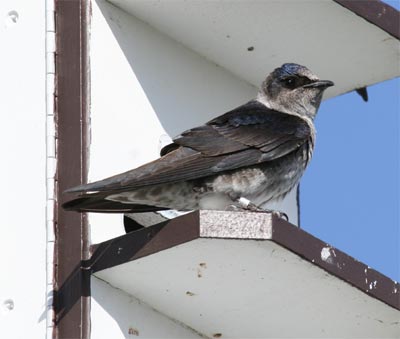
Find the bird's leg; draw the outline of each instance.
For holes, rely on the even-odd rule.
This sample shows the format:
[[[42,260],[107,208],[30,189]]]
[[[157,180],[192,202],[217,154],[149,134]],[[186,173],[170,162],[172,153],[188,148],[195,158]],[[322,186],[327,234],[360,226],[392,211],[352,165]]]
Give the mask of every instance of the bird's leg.
[[[267,213],[273,214],[279,217],[280,218],[286,219],[286,221],[289,221],[287,214],[281,211],[272,210],[268,209],[262,208],[253,203],[249,200],[245,198],[241,197],[237,200],[237,201],[241,208],[245,210],[256,212]]]
[[[262,208],[256,205],[246,198],[240,197],[237,201],[242,208],[246,210],[257,212],[271,212],[268,210],[262,209]]]

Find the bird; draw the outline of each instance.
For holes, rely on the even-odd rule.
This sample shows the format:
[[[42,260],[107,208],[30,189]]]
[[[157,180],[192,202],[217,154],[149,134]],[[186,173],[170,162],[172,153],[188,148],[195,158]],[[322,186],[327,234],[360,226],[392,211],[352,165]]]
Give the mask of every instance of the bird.
[[[311,159],[314,147],[316,133],[313,121],[318,111],[324,91],[335,84],[329,80],[321,80],[306,67],[295,63],[286,63],[271,72],[263,82],[256,97],[244,104],[197,127],[185,131],[173,139],[171,143],[161,149],[160,158],[128,171],[105,179],[71,188],[63,193],[79,195],[63,203],[63,208],[68,211],[110,213],[138,213],[171,210],[187,211],[200,209],[223,210],[263,210],[259,207],[268,202],[283,199],[298,183]]]

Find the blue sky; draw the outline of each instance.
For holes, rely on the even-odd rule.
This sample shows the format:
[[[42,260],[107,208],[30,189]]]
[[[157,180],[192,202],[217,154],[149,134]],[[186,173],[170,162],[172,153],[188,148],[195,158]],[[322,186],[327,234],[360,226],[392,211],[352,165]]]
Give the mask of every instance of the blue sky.
[[[399,218],[400,196],[400,168],[399,164],[400,152],[399,132],[400,128],[400,79],[394,79],[368,87],[369,101],[365,103],[358,94],[352,92],[323,102],[316,119],[317,137],[313,158],[301,182],[301,228],[395,280],[400,281],[400,222]],[[393,6],[400,10],[399,1],[386,1]]]
[[[324,101],[316,119],[317,139],[313,158],[301,182],[300,196],[301,216],[301,227],[307,231],[395,280],[400,281],[399,208],[400,169],[399,162],[400,149],[399,144],[399,122],[400,112],[399,107],[400,79],[394,79],[367,88],[370,100],[366,103],[354,92]]]

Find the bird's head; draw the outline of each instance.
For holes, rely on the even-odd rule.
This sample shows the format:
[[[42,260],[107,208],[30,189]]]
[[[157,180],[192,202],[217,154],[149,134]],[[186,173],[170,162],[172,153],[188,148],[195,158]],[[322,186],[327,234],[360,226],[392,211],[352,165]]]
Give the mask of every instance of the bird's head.
[[[309,117],[313,120],[318,110],[324,90],[329,87],[334,85],[333,81],[325,80],[321,80],[306,67],[292,63],[285,63],[280,67],[275,69],[266,79],[263,83],[257,99],[265,103],[271,108],[275,110],[291,114],[296,114]]]

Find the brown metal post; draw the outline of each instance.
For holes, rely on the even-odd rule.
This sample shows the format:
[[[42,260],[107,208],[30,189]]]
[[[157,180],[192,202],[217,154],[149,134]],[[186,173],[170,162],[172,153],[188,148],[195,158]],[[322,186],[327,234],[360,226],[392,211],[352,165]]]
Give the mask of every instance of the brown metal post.
[[[86,215],[65,211],[60,207],[63,201],[62,192],[69,187],[86,182],[87,176],[88,118],[89,94],[89,70],[87,38],[88,33],[90,0],[55,0],[56,16],[56,89],[55,106],[57,146],[57,164],[56,187],[57,198],[55,206],[55,231],[56,235],[55,252],[54,302],[55,316],[55,330],[52,337],[59,338],[88,338],[90,334],[90,274],[84,267],[89,255],[88,246],[88,228]]]

